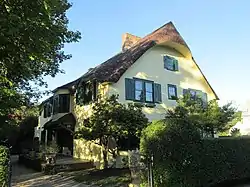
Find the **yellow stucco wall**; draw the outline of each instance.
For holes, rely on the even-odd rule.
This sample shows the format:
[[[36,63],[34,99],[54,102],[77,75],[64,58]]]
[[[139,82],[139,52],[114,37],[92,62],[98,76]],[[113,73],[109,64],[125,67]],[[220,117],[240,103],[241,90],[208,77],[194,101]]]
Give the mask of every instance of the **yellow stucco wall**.
[[[89,141],[82,139],[75,139],[74,142],[74,148],[73,155],[75,158],[79,158],[85,160],[93,162],[95,167],[99,169],[102,169],[104,165],[104,163],[102,151],[102,147],[94,142],[95,141]],[[128,158],[128,152],[124,151],[120,151],[119,154],[115,160],[111,154],[108,154],[108,162],[110,167],[122,168],[127,166]]]
[[[75,130],[82,126],[84,119],[88,118],[91,115],[92,111],[92,104],[86,105],[81,106],[81,105],[76,104],[76,99],[75,97],[70,101],[72,101],[71,106],[73,107],[72,112],[76,118],[76,126]],[[102,96],[103,98],[106,94],[107,96],[108,89],[108,85],[107,83],[103,83],[98,85],[98,95]]]
[[[208,100],[215,99],[215,95],[210,88],[199,70],[195,64],[192,59],[188,59],[182,56],[181,54],[174,50],[164,46],[157,46],[150,49],[133,64],[122,76],[117,83],[110,84],[108,90],[108,95],[119,94],[119,101],[122,103],[132,102],[125,100],[125,78],[132,78],[134,77],[153,81],[157,83],[161,84],[162,96],[162,104],[156,104],[156,108],[150,108],[144,107],[143,110],[150,121],[155,120],[161,119],[164,117],[166,108],[176,106],[176,101],[168,99],[167,84],[173,84],[177,86],[177,96],[182,95],[184,89],[190,88],[200,90],[207,93],[208,97]],[[163,58],[164,55],[168,55],[178,59],[179,71],[175,72],[164,69],[164,65]]]

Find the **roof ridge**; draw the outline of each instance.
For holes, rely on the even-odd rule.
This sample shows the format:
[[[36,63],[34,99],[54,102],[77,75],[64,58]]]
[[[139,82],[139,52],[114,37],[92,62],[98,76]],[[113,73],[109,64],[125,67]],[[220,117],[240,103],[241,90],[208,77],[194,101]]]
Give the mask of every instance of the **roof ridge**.
[[[173,25],[175,27],[172,21],[170,21],[166,23],[152,32],[143,37],[141,37],[134,35],[135,36],[140,38],[138,41],[133,44],[130,48],[135,46],[141,42],[145,42],[143,41],[147,39],[144,39],[152,35],[158,31],[163,28],[167,25]],[[129,34],[131,33],[125,32]]]
[[[152,32],[148,34],[144,37],[141,39],[143,39],[155,33],[166,26],[167,25],[173,25],[174,26],[173,22],[171,21],[170,21],[166,23]]]

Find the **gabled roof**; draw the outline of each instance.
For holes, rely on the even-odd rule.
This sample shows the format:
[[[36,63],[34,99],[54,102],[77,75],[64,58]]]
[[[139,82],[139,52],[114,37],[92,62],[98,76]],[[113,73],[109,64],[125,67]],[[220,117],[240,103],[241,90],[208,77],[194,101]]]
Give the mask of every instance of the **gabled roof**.
[[[154,46],[166,42],[173,42],[185,47],[191,53],[190,49],[175,27],[172,22],[169,22],[148,35],[142,38],[130,48],[125,51],[119,53],[96,67],[91,69],[80,78],[72,82],[57,88],[62,88],[69,84],[77,84],[78,80],[84,81],[89,80],[96,80],[99,82],[117,82],[120,78],[130,66],[134,64],[145,52]],[[194,61],[196,65],[201,72],[204,78],[215,95],[218,100],[218,97],[195,61]]]
[[[52,92],[55,92],[59,89],[72,89],[72,86],[76,85],[79,79],[72,81],[61,86],[54,89]]]
[[[174,42],[182,45],[188,48],[187,44],[186,43],[174,26],[172,22],[169,22],[161,27],[150,34],[139,40],[134,46],[127,50],[116,55],[105,62],[92,69],[92,70],[88,72],[81,77],[84,79],[95,79],[101,82],[117,82],[124,72],[144,54],[147,50],[151,48],[157,44],[162,43],[168,41]]]

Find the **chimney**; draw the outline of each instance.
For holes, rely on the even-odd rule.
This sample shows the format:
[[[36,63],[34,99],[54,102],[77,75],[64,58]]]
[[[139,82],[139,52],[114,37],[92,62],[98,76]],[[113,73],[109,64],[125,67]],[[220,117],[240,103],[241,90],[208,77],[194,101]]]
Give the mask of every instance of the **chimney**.
[[[125,51],[133,46],[136,42],[140,40],[141,38],[131,34],[127,33],[126,33],[122,35],[122,51]]]

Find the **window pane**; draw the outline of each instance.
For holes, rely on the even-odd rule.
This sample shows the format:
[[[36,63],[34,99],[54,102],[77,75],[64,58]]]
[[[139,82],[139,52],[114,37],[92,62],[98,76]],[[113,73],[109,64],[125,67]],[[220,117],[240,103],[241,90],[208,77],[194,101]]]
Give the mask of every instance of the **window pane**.
[[[146,92],[146,101],[153,102],[153,93],[152,92],[150,93],[151,92]]]
[[[175,88],[173,87],[169,87],[169,93],[171,96],[175,95]]]
[[[146,82],[145,84],[146,88],[146,92],[153,92],[153,88],[152,83]]]
[[[164,56],[164,67],[168,69],[169,70],[170,70],[174,71],[175,69],[175,59],[172,58],[167,56]]]
[[[143,100],[143,92],[141,91],[135,91],[135,99],[138,100]]]
[[[174,70],[174,61],[171,59],[170,58],[167,62],[167,69],[172,70]]]
[[[59,112],[64,113],[69,112],[69,104],[70,96],[67,94],[62,94],[59,96],[60,100],[59,107],[60,105]]]
[[[168,86],[168,95],[171,100],[172,97],[176,97],[177,95],[176,91],[176,87],[174,86],[170,86],[172,85]]]
[[[138,90],[142,90],[143,86],[142,81],[136,80],[135,83],[135,89]]]
[[[190,90],[190,94],[193,99],[196,95],[196,91],[194,90]]]

